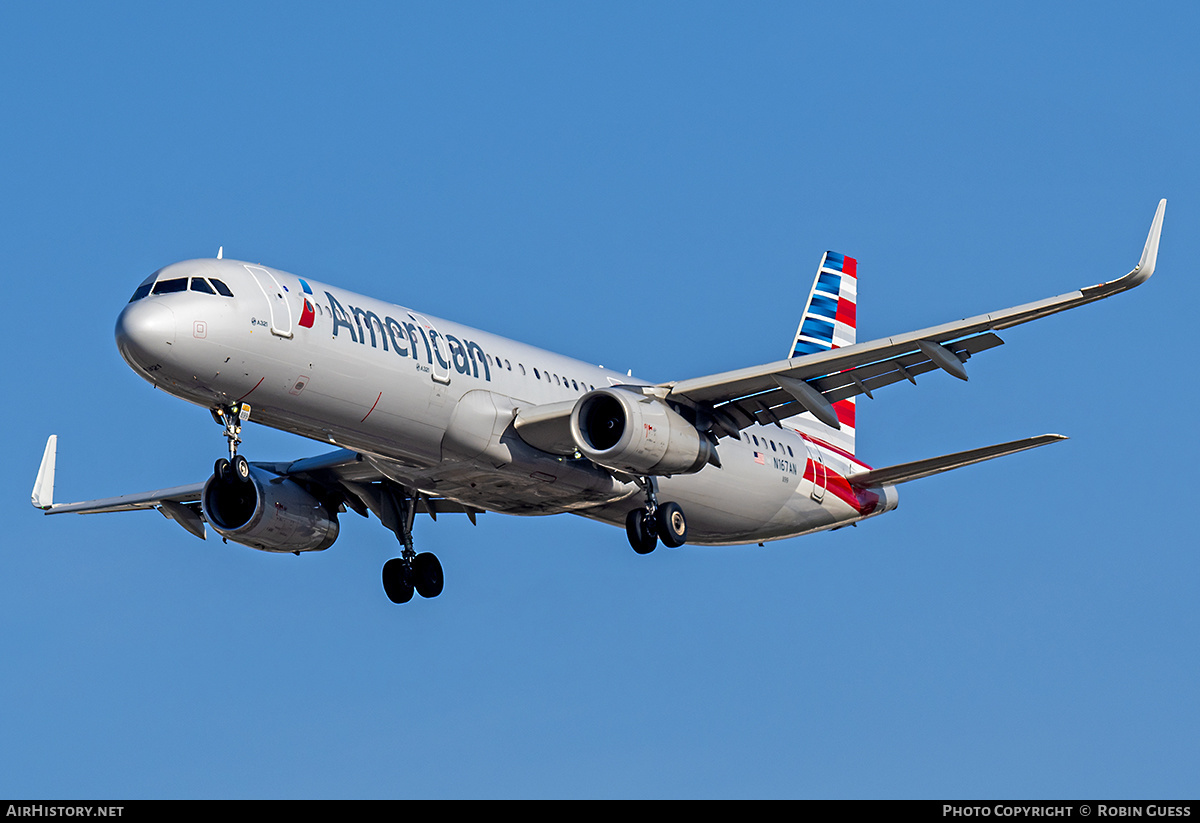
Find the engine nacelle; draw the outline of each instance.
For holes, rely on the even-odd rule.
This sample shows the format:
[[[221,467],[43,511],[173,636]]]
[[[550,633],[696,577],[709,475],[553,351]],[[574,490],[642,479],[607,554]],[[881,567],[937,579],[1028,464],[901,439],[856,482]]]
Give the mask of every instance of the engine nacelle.
[[[638,475],[665,475],[695,473],[704,467],[713,455],[713,447],[704,434],[661,399],[646,396],[634,390],[614,387],[595,390],[581,397],[572,411],[570,421],[571,433],[577,447],[584,456],[601,466]]]
[[[201,500],[203,513],[216,532],[226,538],[259,550],[274,552],[322,551],[333,544],[339,534],[339,525],[335,514],[295,482],[251,466],[248,480],[242,481],[231,475],[226,481],[214,475],[204,485]]]

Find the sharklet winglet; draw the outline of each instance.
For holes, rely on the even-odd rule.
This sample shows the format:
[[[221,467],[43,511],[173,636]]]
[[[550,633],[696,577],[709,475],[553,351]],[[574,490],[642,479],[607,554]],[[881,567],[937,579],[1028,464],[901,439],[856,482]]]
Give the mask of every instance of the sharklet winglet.
[[[48,510],[53,507],[53,498],[55,474],[56,452],[57,435],[52,434],[48,438],[31,497],[32,504],[39,509]]]

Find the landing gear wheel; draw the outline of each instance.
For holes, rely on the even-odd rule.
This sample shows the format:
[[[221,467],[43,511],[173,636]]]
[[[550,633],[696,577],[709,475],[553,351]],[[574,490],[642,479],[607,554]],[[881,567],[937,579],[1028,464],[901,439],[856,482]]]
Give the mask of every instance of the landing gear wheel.
[[[659,505],[655,513],[655,524],[657,528],[657,534],[661,537],[663,544],[671,548],[676,548],[685,544],[687,539],[687,523],[683,512],[679,505],[673,502],[667,502]]]
[[[406,563],[400,558],[393,558],[384,564],[382,572],[382,580],[385,591],[390,601],[397,604],[409,602],[413,598],[414,588],[412,580],[412,572]]]
[[[231,464],[234,476],[240,481],[245,482],[249,481],[250,477],[250,467],[248,462],[243,455],[236,455],[233,459]]]
[[[218,482],[225,483],[229,482],[232,478],[232,468],[229,460],[225,458],[219,458],[214,465],[214,474]]]
[[[640,508],[629,512],[626,519],[626,528],[629,541],[635,552],[639,554],[648,554],[656,549],[657,541],[654,518],[650,516],[646,509]]]
[[[419,554],[414,558],[412,566],[413,580],[417,593],[426,598],[435,598],[442,592],[444,584],[443,571],[439,560],[434,554],[426,552]]]

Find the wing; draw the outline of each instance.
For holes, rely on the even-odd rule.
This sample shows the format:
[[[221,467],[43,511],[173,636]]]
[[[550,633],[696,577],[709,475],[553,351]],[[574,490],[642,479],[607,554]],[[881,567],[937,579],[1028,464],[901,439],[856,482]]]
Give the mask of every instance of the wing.
[[[392,510],[398,489],[365,455],[340,448],[325,454],[284,463],[252,463],[256,467],[295,481],[342,511],[349,508],[364,516],[371,510],[389,528],[395,525]],[[151,491],[72,503],[53,503],[57,439],[55,434],[48,439],[31,498],[33,505],[48,514],[75,513],[86,514],[155,509],[201,539],[205,539],[205,517],[200,503],[205,481]],[[417,493],[417,513],[429,514],[434,520],[439,513],[465,513],[473,521],[481,511],[447,499]]]
[[[831,403],[860,394],[870,395],[876,389],[939,368],[961,379],[968,379],[962,364],[972,355],[1004,343],[994,332],[1061,312],[1129,290],[1147,280],[1154,272],[1166,203],[1165,199],[1159,203],[1138,265],[1123,277],[1055,297],[904,334],[710,376],[663,384],[658,388],[668,390],[667,397],[711,413],[714,433],[736,436],[738,431],[751,425],[774,423],[807,410],[828,426],[840,428]]]

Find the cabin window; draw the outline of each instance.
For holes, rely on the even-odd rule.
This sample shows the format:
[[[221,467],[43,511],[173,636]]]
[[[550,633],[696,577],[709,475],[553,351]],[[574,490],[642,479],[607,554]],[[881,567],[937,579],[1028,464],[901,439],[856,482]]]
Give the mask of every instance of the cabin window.
[[[539,371],[535,366],[533,370],[534,372],[535,378],[540,380],[541,379],[541,375]]]

